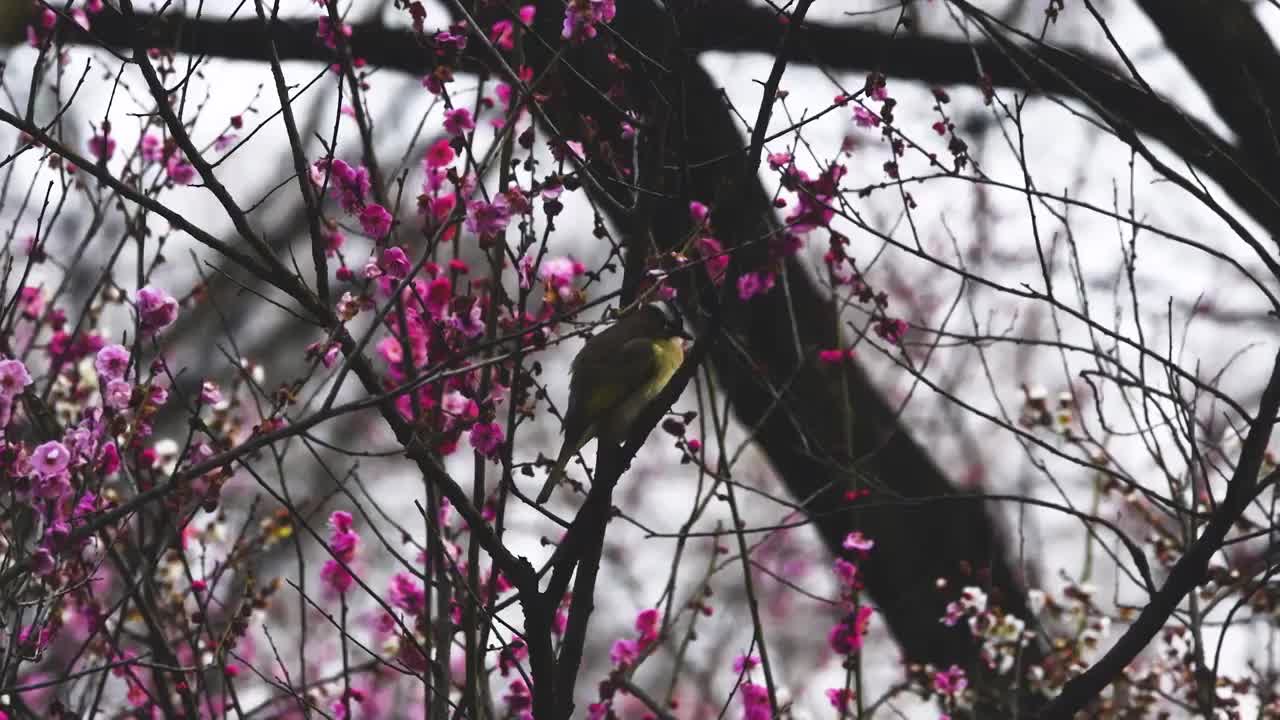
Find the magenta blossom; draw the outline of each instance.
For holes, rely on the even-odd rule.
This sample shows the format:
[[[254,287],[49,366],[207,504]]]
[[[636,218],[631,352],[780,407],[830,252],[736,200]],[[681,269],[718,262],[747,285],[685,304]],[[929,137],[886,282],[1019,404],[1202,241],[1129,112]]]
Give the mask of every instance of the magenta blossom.
[[[846,536],[842,544],[843,548],[861,553],[868,553],[874,546],[876,542],[863,536],[862,531],[854,531]]]
[[[740,675],[748,673],[760,664],[760,660],[758,656],[752,655],[738,655],[733,662],[733,670],[735,674]]]
[[[393,576],[390,589],[390,598],[391,604],[405,610],[415,616],[423,613],[426,608],[426,602],[425,593],[422,586],[408,573],[400,572]]]
[[[61,474],[69,465],[71,456],[67,447],[58,441],[49,441],[37,447],[33,452],[31,458],[31,464],[34,471],[43,479]]]
[[[860,651],[863,645],[863,639],[868,629],[871,616],[873,612],[871,607],[863,605],[858,607],[854,612],[849,614],[833,627],[828,635],[828,642],[833,651],[841,655],[850,655]]]
[[[144,161],[150,163],[159,161],[163,156],[163,142],[159,137],[150,133],[143,135],[139,142],[139,147],[140,153]]]
[[[742,720],[774,720],[772,713],[768,691],[767,687],[746,681],[739,687],[743,703],[743,709]]]
[[[10,401],[18,395],[22,393],[25,388],[33,383],[33,379],[29,374],[25,366],[20,360],[12,359],[0,361],[0,399]]]
[[[196,172],[193,166],[177,155],[172,155],[168,160],[166,164],[166,173],[170,180],[178,185],[189,185],[195,180]]]
[[[482,455],[490,459],[496,459],[505,439],[501,426],[495,422],[479,423],[472,426],[469,436],[470,443],[474,449]]]
[[[359,218],[362,227],[366,234],[375,238],[384,237],[390,230],[393,219],[391,213],[380,204],[373,203],[366,206],[361,212]]]
[[[738,279],[737,286],[739,298],[746,301],[758,295],[762,295],[768,292],[774,287],[775,278],[772,272],[761,271],[742,274]]]
[[[429,169],[439,168],[447,166],[452,163],[457,155],[447,139],[442,138],[430,146],[427,151],[424,158],[425,165]]]
[[[451,136],[458,136],[475,128],[474,120],[469,109],[465,108],[454,108],[445,111],[444,128]]]
[[[491,236],[504,232],[510,221],[511,211],[507,199],[502,195],[495,195],[492,202],[477,200],[468,204],[465,226],[468,231],[481,236]]]
[[[965,671],[957,665],[952,665],[948,670],[934,673],[933,682],[934,690],[945,695],[956,695],[967,688],[968,683]]]
[[[91,137],[88,142],[88,149],[95,159],[103,161],[109,160],[113,157],[116,147],[116,141],[105,132],[100,134],[96,134]]]
[[[562,26],[562,37],[572,43],[579,43],[595,37],[598,31],[596,27],[598,23],[609,24],[616,14],[615,0],[571,0],[566,7],[564,20]]]
[[[130,362],[130,352],[119,344],[112,344],[105,347],[98,351],[94,365],[101,379],[109,380],[118,380],[123,378]]]
[[[612,646],[610,652],[610,658],[615,667],[628,667],[635,663],[639,657],[640,651],[636,641],[628,639],[618,639]]]
[[[113,379],[108,382],[104,390],[104,401],[107,406],[116,410],[124,410],[128,408],[131,402],[133,390],[133,386],[129,383],[121,379]]]
[[[171,325],[176,319],[179,307],[176,299],[163,290],[151,286],[147,286],[138,290],[135,297],[135,305],[138,313],[142,331],[146,333],[155,333]]]

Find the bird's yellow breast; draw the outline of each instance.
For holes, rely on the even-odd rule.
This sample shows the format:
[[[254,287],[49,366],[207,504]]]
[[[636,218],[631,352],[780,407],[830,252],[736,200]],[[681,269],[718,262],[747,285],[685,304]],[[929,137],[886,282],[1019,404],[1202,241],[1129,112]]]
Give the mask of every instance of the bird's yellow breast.
[[[603,421],[601,434],[610,442],[617,444],[622,442],[640,413],[664,388],[683,362],[684,353],[682,341],[677,338],[655,340],[652,345],[654,356],[654,372],[648,381],[616,407],[612,415]]]
[[[651,397],[656,396],[669,381],[683,362],[684,353],[682,341],[678,338],[670,338],[656,341],[653,344],[655,359],[655,373],[651,383],[653,387]]]

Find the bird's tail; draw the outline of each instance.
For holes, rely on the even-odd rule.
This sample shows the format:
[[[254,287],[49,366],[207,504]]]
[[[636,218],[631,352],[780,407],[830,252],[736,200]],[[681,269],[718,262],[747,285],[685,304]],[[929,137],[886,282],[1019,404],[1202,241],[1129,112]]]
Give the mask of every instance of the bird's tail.
[[[576,452],[576,448],[570,443],[566,443],[562,449],[556,461],[536,499],[536,504],[543,504],[549,499],[556,485],[566,477],[565,468]]]

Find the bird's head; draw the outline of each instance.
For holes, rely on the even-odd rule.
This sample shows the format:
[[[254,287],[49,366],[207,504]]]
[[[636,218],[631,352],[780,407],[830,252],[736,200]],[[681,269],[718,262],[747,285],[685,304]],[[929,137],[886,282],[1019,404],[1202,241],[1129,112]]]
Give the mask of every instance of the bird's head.
[[[662,338],[672,338],[676,337],[688,340],[694,339],[685,331],[682,317],[677,307],[672,303],[663,301],[647,304],[643,311],[650,315],[650,320],[657,329],[656,334]]]

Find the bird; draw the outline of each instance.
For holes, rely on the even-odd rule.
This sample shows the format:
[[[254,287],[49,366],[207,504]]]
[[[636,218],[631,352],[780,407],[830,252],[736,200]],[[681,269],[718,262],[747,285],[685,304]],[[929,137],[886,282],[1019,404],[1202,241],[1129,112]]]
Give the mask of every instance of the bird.
[[[680,317],[668,303],[648,303],[625,314],[601,333],[589,339],[572,361],[569,400],[562,427],[565,437],[555,463],[536,500],[539,505],[547,501],[555,487],[564,477],[567,463],[593,438],[618,446],[626,440],[633,424],[649,402],[661,392],[683,362],[684,354],[683,340],[693,339],[684,331]]]

